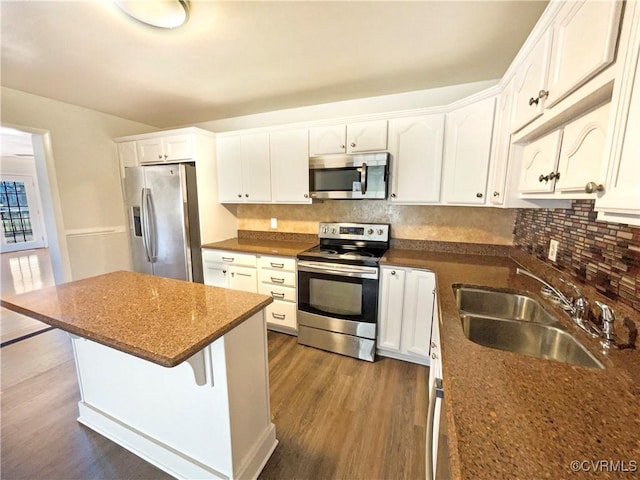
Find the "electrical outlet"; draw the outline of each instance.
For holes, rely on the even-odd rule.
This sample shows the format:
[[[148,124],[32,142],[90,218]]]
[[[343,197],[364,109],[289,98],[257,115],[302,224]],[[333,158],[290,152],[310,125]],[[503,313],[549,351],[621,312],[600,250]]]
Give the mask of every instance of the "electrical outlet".
[[[556,262],[557,254],[559,244],[560,243],[556,240],[551,239],[550,241],[548,255],[548,259],[552,261],[552,262]]]
[[[277,218],[271,218],[270,221],[270,228],[273,229],[277,229]]]

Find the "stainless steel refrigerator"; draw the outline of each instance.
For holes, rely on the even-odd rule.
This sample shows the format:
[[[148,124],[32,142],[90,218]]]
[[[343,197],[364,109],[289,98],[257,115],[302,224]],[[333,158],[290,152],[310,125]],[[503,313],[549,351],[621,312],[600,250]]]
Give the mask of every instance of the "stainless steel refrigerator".
[[[203,283],[202,263],[196,180],[195,164],[181,163],[183,164],[156,165],[125,168],[125,197],[129,220],[129,235],[135,271],[159,276]]]

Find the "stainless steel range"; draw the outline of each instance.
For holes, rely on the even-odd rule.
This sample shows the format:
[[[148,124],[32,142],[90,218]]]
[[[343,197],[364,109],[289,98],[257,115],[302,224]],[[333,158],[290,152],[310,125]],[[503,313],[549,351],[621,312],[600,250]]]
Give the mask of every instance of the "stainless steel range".
[[[378,295],[379,260],[389,247],[389,224],[321,223],[319,229],[320,244],[298,255],[298,343],[374,362],[375,356]]]

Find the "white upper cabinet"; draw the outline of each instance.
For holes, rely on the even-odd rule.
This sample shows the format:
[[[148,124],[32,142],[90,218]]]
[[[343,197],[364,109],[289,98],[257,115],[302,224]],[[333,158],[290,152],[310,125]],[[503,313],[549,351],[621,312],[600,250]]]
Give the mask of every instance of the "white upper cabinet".
[[[503,205],[505,201],[506,190],[506,180],[511,142],[511,138],[510,134],[511,128],[513,107],[513,82],[512,80],[498,98],[496,104],[496,109],[491,160],[489,191],[489,199],[492,205]]]
[[[308,140],[308,128],[299,129],[270,133],[270,140],[272,198],[275,203],[310,203],[309,189],[308,156],[309,147]]]
[[[271,203],[271,178],[270,165],[269,134],[264,133],[230,137],[222,137],[217,140],[217,147],[219,202],[224,203]]]
[[[121,172],[121,177],[124,177],[124,168],[129,167],[134,167],[139,166],[138,158],[137,153],[136,141],[125,141],[117,144],[118,154]]]
[[[627,37],[618,59],[620,67],[613,95],[612,104],[613,130],[607,150],[609,160],[606,189],[604,195],[596,200],[595,205],[599,220],[606,220],[640,226],[640,22],[640,2],[627,2],[625,15],[629,17],[629,24],[633,26],[625,33]]]
[[[546,106],[550,108],[614,61],[623,1],[597,1],[581,0],[568,2],[564,5],[554,24],[553,43],[548,87],[549,95],[546,101]]]
[[[444,114],[435,114],[389,120],[389,150],[391,154],[391,190],[390,195],[392,203],[407,204],[439,203],[440,197],[440,189],[444,131]]]
[[[514,96],[513,129],[517,130],[539,117],[543,113],[547,90],[547,80],[553,30],[549,29],[538,41],[522,63],[518,67],[514,79]]]
[[[445,204],[485,204],[487,181],[491,150],[495,103],[495,98],[491,97],[460,108],[446,115],[443,170],[443,199]]]
[[[595,194],[599,188],[604,188],[606,173],[605,145],[609,118],[610,105],[609,103],[581,117],[564,127],[561,150],[556,177],[555,192],[570,192],[591,193]]]
[[[557,130],[528,144],[522,150],[522,160],[520,183],[520,191],[523,193],[549,193],[554,191],[556,169],[562,136],[562,130]]]
[[[339,125],[324,127],[314,127],[309,129],[309,155],[311,156],[374,151],[382,151],[387,149],[387,120],[377,120],[379,121],[362,122],[345,125]]]
[[[145,139],[137,141],[137,152],[140,164],[151,164],[165,162],[170,162],[185,161],[193,159],[194,152],[193,145],[193,134],[179,134]]]

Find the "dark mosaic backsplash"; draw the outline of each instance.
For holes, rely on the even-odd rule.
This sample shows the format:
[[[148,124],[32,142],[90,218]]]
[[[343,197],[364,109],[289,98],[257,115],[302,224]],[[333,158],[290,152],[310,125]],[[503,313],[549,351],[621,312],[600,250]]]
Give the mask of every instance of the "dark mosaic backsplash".
[[[587,284],[593,285],[602,295],[628,305],[640,312],[640,228],[621,224],[596,221],[597,214],[594,210],[594,200],[575,200],[571,209],[518,209],[514,231],[514,242],[516,246]],[[556,263],[548,260],[547,255],[551,238],[557,240],[559,245]]]

